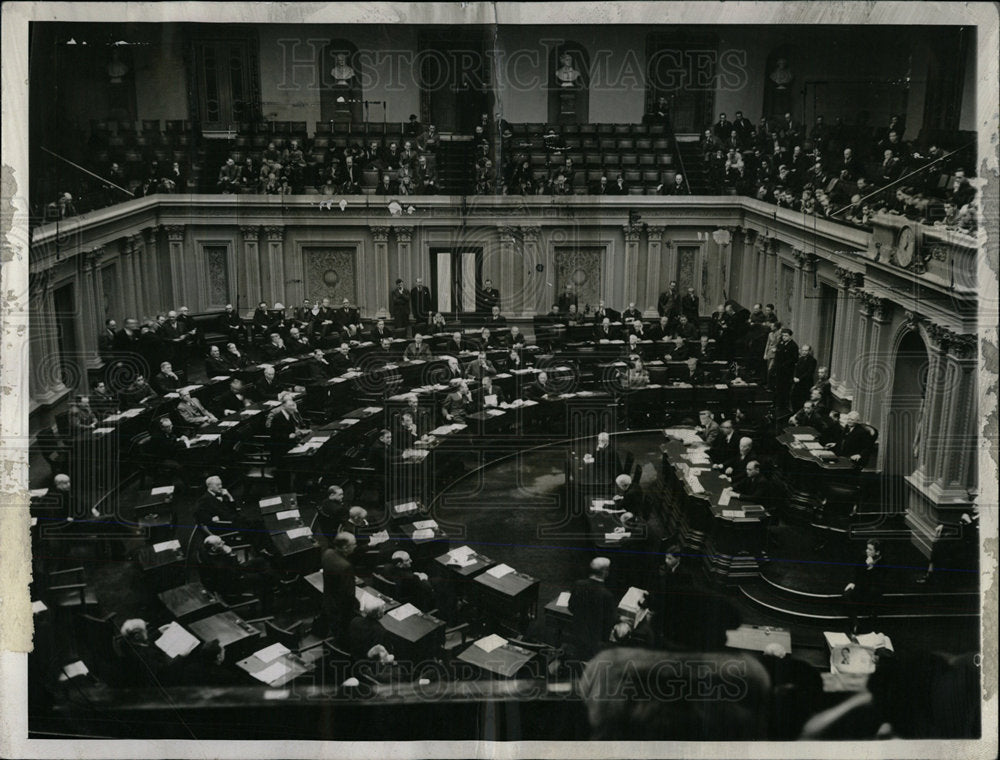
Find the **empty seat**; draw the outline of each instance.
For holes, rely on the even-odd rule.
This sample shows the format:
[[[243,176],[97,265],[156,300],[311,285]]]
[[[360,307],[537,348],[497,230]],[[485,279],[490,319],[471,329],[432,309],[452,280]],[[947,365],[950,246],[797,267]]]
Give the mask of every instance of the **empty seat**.
[[[597,124],[597,133],[600,135],[612,135],[614,132],[614,125],[610,124]]]
[[[584,163],[584,154],[580,153],[566,153],[566,160],[572,160],[575,165],[579,166]]]
[[[623,166],[634,166],[638,164],[638,156],[635,154],[622,154],[621,158],[621,162]]]
[[[635,141],[630,138],[620,138],[616,140],[617,150],[625,150],[629,151],[634,150],[635,146]]]
[[[670,141],[665,138],[656,138],[652,144],[652,148],[657,151],[665,151],[670,149]]]
[[[526,125],[526,130],[527,134],[532,135],[541,135],[543,132],[543,125],[539,123],[530,123]]]
[[[628,188],[628,195],[645,195],[645,189],[641,186],[633,186]]]
[[[584,136],[589,135],[595,135],[597,131],[596,124],[582,124],[579,128],[580,134]]]
[[[568,124],[562,126],[562,131],[564,135],[577,134],[580,132],[580,125],[574,124]]]
[[[564,140],[564,147],[568,150],[577,149],[581,147],[581,140],[578,138],[568,138]]]
[[[545,169],[534,169],[532,173],[536,184],[539,184],[547,180],[548,175]]]
[[[284,120],[272,122],[274,132],[281,134],[288,134],[290,130],[290,126],[291,122]]]
[[[598,182],[604,174],[603,170],[597,169],[592,169],[587,171],[587,178],[588,182]]]
[[[641,173],[637,170],[628,170],[624,172],[624,176],[627,183],[632,184],[640,182],[641,178]]]
[[[293,122],[290,122],[289,131],[291,134],[305,137],[307,133],[307,123],[304,121],[297,121]]]
[[[600,153],[587,153],[584,158],[586,165],[591,166],[597,166],[603,163],[602,161],[602,157]]]
[[[616,141],[612,138],[603,138],[599,140],[599,146],[602,151],[612,151],[617,149]]]
[[[607,154],[604,154],[602,164],[606,166],[614,166],[616,167],[620,165],[620,158],[619,154],[615,153],[611,153]]]
[[[364,171],[362,174],[362,186],[363,188],[367,187],[372,188],[378,184],[379,180],[379,175],[377,171]]]
[[[581,140],[581,147],[585,150],[596,150],[600,147],[596,137],[586,137]]]
[[[322,121],[316,122],[314,134],[319,135],[330,135],[332,132],[332,127],[331,122]]]
[[[657,156],[656,163],[661,166],[668,166],[672,165],[672,154],[662,154]]]
[[[648,133],[655,135],[659,134],[663,134],[667,131],[665,125],[661,124],[654,124],[650,125],[649,124]]]
[[[585,184],[585,175],[583,171],[574,171],[572,178],[575,188],[579,188]]]
[[[658,184],[660,179],[660,172],[656,170],[643,170],[642,173],[642,178],[644,182],[649,183]]]
[[[247,149],[251,144],[250,140],[247,136],[240,135],[236,137],[234,142],[236,147],[242,149]]]
[[[147,134],[154,133],[159,134],[161,130],[160,125],[160,121],[158,120],[142,120],[142,130],[143,134]]]
[[[546,165],[546,155],[542,153],[532,153],[530,157],[530,162],[533,167],[542,166]]]
[[[179,133],[188,131],[189,127],[188,122],[184,120],[167,120],[165,123],[165,131],[168,133]]]
[[[639,166],[655,166],[656,157],[653,153],[648,153],[639,155]]]
[[[313,139],[312,146],[314,150],[324,150],[328,148],[329,144],[329,138],[325,136],[318,136]]]
[[[636,149],[640,151],[650,151],[652,148],[652,140],[649,138],[640,138],[635,140],[635,145]]]
[[[314,149],[311,155],[312,162],[322,164],[326,162],[326,150],[316,150]]]
[[[334,122],[332,125],[332,130],[334,134],[343,134],[345,135],[350,133],[350,124],[345,122]]]
[[[565,161],[564,155],[560,153],[552,154],[549,160],[550,165],[555,166],[559,166],[564,165]]]
[[[661,179],[662,183],[666,185],[673,185],[675,181],[676,171],[672,170],[668,170],[663,172],[662,171]]]
[[[640,123],[638,124],[632,125],[632,133],[638,135],[643,135],[648,134],[648,125]]]
[[[614,133],[619,135],[624,134],[629,134],[631,131],[631,124],[622,124],[614,124]]]

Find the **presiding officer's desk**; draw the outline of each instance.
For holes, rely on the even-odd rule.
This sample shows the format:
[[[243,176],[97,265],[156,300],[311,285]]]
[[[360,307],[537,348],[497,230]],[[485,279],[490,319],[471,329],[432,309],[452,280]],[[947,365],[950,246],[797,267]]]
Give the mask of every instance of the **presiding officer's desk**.
[[[859,483],[860,469],[848,458],[838,456],[820,444],[820,433],[812,427],[790,426],[776,437],[779,465],[789,485],[789,506],[791,510],[800,512],[809,517],[824,510],[825,502],[834,504],[842,500],[834,491],[855,488]]]
[[[672,532],[680,536],[686,549],[700,551],[707,570],[721,578],[753,577],[759,573],[758,559],[765,545],[767,516],[763,506],[731,498],[729,505],[719,503],[725,501],[724,492],[733,485],[728,477],[711,468],[704,456],[705,443],[688,443],[694,436],[694,427],[669,428],[667,440],[662,444],[662,475],[665,491],[668,526]]]

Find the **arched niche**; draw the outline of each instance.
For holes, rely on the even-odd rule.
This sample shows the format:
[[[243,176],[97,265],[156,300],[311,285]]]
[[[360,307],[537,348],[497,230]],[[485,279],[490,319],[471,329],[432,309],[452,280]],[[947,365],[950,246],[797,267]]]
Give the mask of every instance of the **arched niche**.
[[[582,124],[589,122],[589,102],[590,56],[584,46],[577,42],[567,40],[550,50],[548,65],[548,122],[558,124]]]
[[[785,113],[791,113],[793,118],[800,119],[801,115],[796,113],[798,99],[796,93],[801,89],[802,83],[796,69],[797,59],[795,46],[782,45],[773,49],[767,58],[762,78],[764,85],[764,96],[761,114],[771,120],[782,120]]]
[[[364,120],[363,103],[364,97],[360,77],[360,65],[357,46],[348,39],[333,39],[321,48],[318,64],[320,89],[320,112],[321,120],[357,124]]]
[[[920,437],[923,416],[926,412],[929,357],[923,338],[918,330],[910,330],[900,336],[893,361],[890,400],[885,422],[886,429],[880,435],[881,445],[885,447],[883,461],[883,470],[888,487],[902,489],[902,478],[913,473],[920,466],[919,453],[922,449]],[[897,496],[903,496],[901,489]]]

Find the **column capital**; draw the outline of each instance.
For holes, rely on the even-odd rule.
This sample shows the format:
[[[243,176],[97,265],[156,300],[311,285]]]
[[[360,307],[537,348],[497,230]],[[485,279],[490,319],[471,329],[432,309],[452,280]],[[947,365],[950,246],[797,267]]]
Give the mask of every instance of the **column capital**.
[[[525,242],[537,243],[540,236],[541,227],[537,225],[530,226],[520,226],[521,233]]]
[[[793,248],[792,252],[798,267],[807,271],[815,271],[816,268],[817,256],[800,248]]]
[[[143,235],[145,243],[148,245],[153,245],[156,241],[157,228],[153,226],[142,228],[141,234]]]
[[[835,268],[835,273],[842,285],[846,290],[850,290],[862,287],[864,283],[864,277],[863,273],[855,271],[839,266]]]
[[[667,228],[663,225],[648,225],[646,229],[647,231],[647,240],[650,242],[659,242],[664,245],[668,244],[668,241],[663,241],[662,237]]]
[[[240,233],[244,240],[252,240],[256,241],[259,237],[260,233],[260,227],[256,225],[247,225],[243,226],[240,226]]]
[[[283,225],[268,225],[263,228],[269,242],[282,242],[284,238],[285,228]]]
[[[757,230],[753,228],[745,226],[740,226],[735,228],[743,237],[745,243],[754,244],[758,236]]]
[[[758,235],[755,241],[755,247],[760,253],[775,255],[777,254],[777,238],[766,235]]]
[[[640,239],[642,230],[641,226],[637,225],[631,225],[627,224],[623,226],[624,235],[626,243],[638,243]]]
[[[84,255],[85,264],[87,268],[95,269],[99,267],[103,256],[105,252],[104,246],[99,246],[92,249]]]
[[[183,225],[163,225],[162,228],[167,235],[170,242],[182,242],[184,238],[185,226]]]
[[[412,242],[413,228],[412,226],[398,226],[393,228],[397,242],[408,244]]]
[[[497,232],[501,243],[506,244],[513,244],[518,236],[519,228],[514,226],[504,225],[497,226]]]
[[[977,353],[977,339],[975,335],[957,333],[950,329],[932,322],[925,322],[926,334],[939,350],[945,351],[956,359],[964,360],[974,358]]]
[[[127,239],[127,243],[131,251],[134,252],[139,248],[143,246],[145,242],[144,237],[141,233],[134,233],[136,234],[129,235]]]
[[[385,226],[371,226],[370,229],[374,242],[379,243],[388,243],[389,227]]]

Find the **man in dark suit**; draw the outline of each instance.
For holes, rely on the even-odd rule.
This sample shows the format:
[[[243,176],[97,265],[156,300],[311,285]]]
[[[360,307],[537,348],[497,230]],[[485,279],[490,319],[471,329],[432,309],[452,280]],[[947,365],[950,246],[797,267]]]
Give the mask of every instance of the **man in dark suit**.
[[[281,335],[276,332],[270,333],[268,342],[261,349],[261,355],[269,362],[277,362],[289,355],[289,351]]]
[[[298,411],[297,404],[291,394],[285,394],[282,400],[282,404],[271,411],[268,415],[265,426],[272,442],[272,453],[277,457],[284,454],[298,442],[310,434],[310,430]]]
[[[506,397],[502,388],[494,384],[492,376],[487,374],[482,377],[481,382],[481,386],[477,394],[478,403],[481,408],[496,408],[506,402]]]
[[[536,380],[526,386],[523,390],[523,395],[525,399],[532,400],[539,400],[552,393],[552,389],[549,387],[548,376],[546,372],[543,371],[538,373]]]
[[[699,299],[693,287],[688,287],[686,293],[681,297],[680,306],[680,312],[693,324],[697,324],[699,317]]]
[[[184,478],[182,465],[188,458],[189,443],[186,436],[178,435],[174,429],[172,420],[168,416],[164,416],[159,419],[147,445],[147,453],[157,461],[158,468],[169,471],[176,477]]]
[[[616,328],[610,324],[610,320],[606,316],[601,323],[595,328],[593,341],[598,342],[602,340],[616,340],[619,336]]]
[[[293,326],[289,330],[286,346],[290,356],[299,356],[311,352],[312,346],[308,338],[300,332],[298,327]]]
[[[101,358],[106,362],[110,361],[115,345],[115,341],[117,333],[117,324],[115,320],[111,319],[107,319],[104,328],[98,337],[98,352]]]
[[[775,402],[780,412],[784,412],[789,408],[790,394],[799,353],[798,346],[792,338],[792,330],[782,327],[781,336],[775,349],[775,353],[773,373],[773,381],[775,392]]]
[[[331,353],[327,358],[333,370],[335,376],[340,375],[352,369],[356,365],[350,353],[350,347],[348,343],[342,342],[335,352]]]
[[[671,281],[667,290],[661,293],[658,299],[657,310],[661,317],[666,316],[669,320],[673,320],[680,311],[680,301],[676,281]]]
[[[733,126],[731,122],[728,121],[725,113],[720,113],[718,122],[713,127],[713,132],[716,137],[721,143],[725,144],[730,137],[733,130]]]
[[[487,320],[487,324],[493,327],[497,328],[506,326],[507,321],[505,317],[501,315],[499,306],[493,306],[491,309],[491,313]]]
[[[467,383],[463,380],[454,385],[452,390],[444,400],[442,408],[442,416],[449,422],[463,422],[466,415],[474,411],[474,402]]]
[[[697,358],[692,357],[685,360],[686,370],[681,379],[684,382],[694,386],[702,385],[706,383],[706,377],[704,372],[700,367]]]
[[[209,350],[209,354],[205,359],[205,366],[206,376],[209,378],[228,375],[230,374],[231,368],[223,357],[219,348],[217,345],[212,345]]]
[[[743,115],[742,111],[736,111],[732,125],[733,129],[737,132],[744,145],[748,144],[754,129],[752,122]]]
[[[410,307],[410,297],[409,293],[405,288],[402,279],[397,279],[395,283],[395,287],[390,295],[390,311],[395,329],[405,328],[409,325]]]
[[[731,477],[734,481],[741,477],[745,476],[747,464],[752,461],[761,461],[755,452],[752,439],[748,437],[742,437],[739,442],[739,446],[737,455],[723,464],[715,467],[721,469],[725,475]]]
[[[161,395],[173,392],[181,385],[181,381],[179,377],[173,370],[172,365],[168,360],[160,364],[160,372],[152,378],[151,384],[154,390]]]
[[[486,314],[490,314],[494,307],[499,307],[500,299],[500,293],[498,289],[494,287],[492,279],[487,278],[484,282],[480,297],[479,311]]]
[[[636,302],[630,302],[627,309],[623,311],[621,317],[623,321],[642,321],[642,312],[636,308]]]
[[[838,442],[826,445],[826,448],[831,449],[839,456],[849,458],[859,469],[866,466],[874,449],[874,439],[867,429],[862,425],[860,415],[857,411],[852,411],[845,416],[843,433]]]
[[[342,329],[347,329],[354,328],[355,332],[360,326],[360,318],[358,309],[351,307],[349,299],[344,298],[340,307],[336,311],[332,312],[332,318],[337,325]]]
[[[229,389],[218,398],[213,406],[218,416],[222,417],[234,412],[240,412],[252,405],[253,401],[245,391],[242,381],[238,379],[234,379],[230,382]]]
[[[574,290],[572,283],[567,282],[564,290],[559,296],[557,302],[559,313],[564,314],[568,312],[570,305],[578,306],[578,298]]]
[[[201,525],[209,532],[214,529],[225,530],[230,529],[239,519],[239,510],[234,498],[224,486],[220,476],[211,476],[205,480],[206,489],[197,500],[194,513],[197,524]]]
[[[390,562],[375,568],[378,574],[396,585],[392,596],[401,603],[409,603],[423,611],[428,611],[434,607],[434,591],[426,573],[416,572],[412,569],[412,560],[409,554],[405,551],[400,550],[393,553]]]
[[[432,310],[431,295],[429,288],[423,284],[422,278],[416,277],[414,286],[410,291],[410,305],[413,316],[418,326],[427,324],[428,320]]]
[[[304,371],[306,374],[302,381],[306,384],[315,383],[321,383],[340,374],[327,358],[321,349],[315,349],[310,356],[310,360],[304,363]]]
[[[585,454],[583,458],[584,466],[592,471],[593,475],[587,479],[593,483],[610,484],[621,472],[621,462],[615,449],[611,443],[610,435],[605,431],[598,434],[596,447],[592,453]]]
[[[697,325],[689,321],[686,315],[682,314],[678,316],[677,333],[678,335],[688,341],[695,341],[699,336],[699,331]]]
[[[263,376],[257,382],[254,387],[254,392],[257,400],[262,402],[277,399],[279,394],[286,389],[284,384],[276,378],[276,371],[274,367],[270,365],[266,365],[263,370]]]
[[[739,453],[739,438],[736,433],[734,422],[730,419],[726,419],[719,426],[719,432],[709,449],[709,458],[715,464],[721,464],[737,457]]]
[[[799,355],[793,371],[792,384],[790,392],[790,409],[800,409],[809,396],[810,390],[814,384],[817,366],[817,361],[813,355],[811,347],[807,344],[803,344],[799,351]]]
[[[464,339],[462,333],[459,331],[454,331],[445,346],[444,352],[450,354],[459,354],[467,350],[469,350],[470,346]]]
[[[764,504],[769,495],[769,485],[766,479],[760,471],[760,464],[755,460],[750,460],[746,465],[744,477],[738,478],[733,477],[733,497],[748,503]]]
[[[127,353],[138,353],[140,336],[139,331],[139,321],[133,318],[129,318],[125,320],[124,327],[116,333],[113,345],[115,352],[120,354]]]
[[[791,418],[789,422],[794,426],[809,427],[821,432],[826,428],[827,424],[826,416],[817,409],[813,401],[808,400],[803,403],[802,408],[797,411]]]
[[[387,473],[388,467],[392,460],[392,432],[388,429],[382,429],[378,437],[368,450],[368,460],[369,464],[375,471],[378,476],[384,477]]]
[[[613,627],[617,619],[617,603],[615,597],[607,587],[606,582],[610,572],[610,560],[604,557],[595,557],[590,564],[590,570],[588,578],[576,581],[572,587],[569,608],[573,616],[570,633],[570,649],[574,658],[580,661],[587,661],[597,653],[608,641]]]
[[[355,594],[355,576],[353,567],[348,559],[356,548],[356,539],[349,533],[338,533],[333,539],[330,547],[323,552],[321,559],[323,575],[323,615],[331,633],[340,640],[346,635],[348,624],[358,609],[358,603]]]
[[[593,316],[594,323],[598,325],[602,323],[606,317],[610,322],[615,322],[620,320],[621,315],[616,311],[607,307],[603,299],[600,299]]]
[[[381,345],[382,341],[387,339],[391,339],[392,335],[388,328],[386,327],[384,319],[378,319],[370,334],[369,339],[377,345]]]
[[[640,484],[632,479],[631,475],[621,474],[615,477],[615,493],[613,497],[616,509],[621,509],[635,516],[646,517],[642,490]]]

